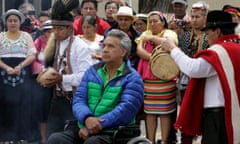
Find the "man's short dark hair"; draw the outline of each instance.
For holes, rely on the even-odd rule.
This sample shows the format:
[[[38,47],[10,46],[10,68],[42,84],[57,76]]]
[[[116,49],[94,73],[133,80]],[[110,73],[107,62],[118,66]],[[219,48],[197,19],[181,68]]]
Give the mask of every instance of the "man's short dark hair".
[[[117,2],[113,1],[109,1],[105,3],[104,9],[106,10],[108,5],[113,4],[114,4],[118,7],[116,8],[119,9],[119,4]]]
[[[98,2],[95,0],[83,0],[81,4],[80,8],[83,8],[83,5],[86,3],[90,2],[94,4],[95,9],[99,8],[98,7]]]

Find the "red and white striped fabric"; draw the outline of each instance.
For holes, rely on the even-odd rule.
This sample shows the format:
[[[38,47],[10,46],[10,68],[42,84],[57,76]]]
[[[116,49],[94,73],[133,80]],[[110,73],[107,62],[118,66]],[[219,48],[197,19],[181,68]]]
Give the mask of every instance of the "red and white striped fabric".
[[[196,57],[201,57],[208,61],[215,69],[217,73],[220,80],[224,96],[225,102],[225,120],[227,131],[228,140],[228,144],[240,144],[240,138],[239,136],[240,132],[240,85],[240,74],[238,73],[240,70],[240,45],[232,41],[240,38],[235,35],[222,36],[215,45],[211,46],[208,50],[202,51],[197,54]],[[192,78],[189,84],[182,103],[180,111],[175,127],[184,133],[192,135],[201,135],[201,119],[203,104],[203,99],[205,80],[207,79],[196,79]]]

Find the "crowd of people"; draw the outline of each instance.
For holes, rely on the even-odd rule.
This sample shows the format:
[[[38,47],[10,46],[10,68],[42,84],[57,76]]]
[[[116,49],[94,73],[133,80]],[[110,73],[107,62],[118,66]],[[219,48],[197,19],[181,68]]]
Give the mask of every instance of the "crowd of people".
[[[240,76],[236,73],[239,69],[240,41],[240,6],[225,5],[219,10],[212,10],[207,2],[203,1],[194,2],[190,7],[187,0],[172,0],[173,13],[169,18],[160,10],[154,10],[146,14],[138,13],[123,0],[110,0],[105,3],[105,17],[97,14],[99,0],[69,0],[65,1],[57,0],[49,11],[41,11],[37,17],[34,5],[25,2],[16,9],[7,10],[0,21],[0,123],[0,144],[23,144],[27,143],[56,144],[113,144],[113,132],[120,126],[140,125],[142,120],[145,120],[146,137],[153,144],[173,144],[178,143],[191,144],[196,137],[201,136],[202,144],[240,144],[240,121]],[[153,56],[156,52],[157,47],[162,49],[176,64],[180,71],[176,76],[166,80],[155,75],[151,67]],[[156,134],[159,127],[161,132],[161,140],[157,141]],[[66,129],[65,124],[71,120],[71,128]],[[177,139],[175,134],[181,132],[181,139]],[[189,6],[190,12],[186,12]]]

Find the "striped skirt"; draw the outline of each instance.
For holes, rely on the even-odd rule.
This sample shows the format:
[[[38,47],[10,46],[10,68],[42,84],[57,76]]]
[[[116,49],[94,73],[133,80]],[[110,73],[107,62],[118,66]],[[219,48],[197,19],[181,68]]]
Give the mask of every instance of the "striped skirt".
[[[174,81],[170,81],[152,80],[144,80],[144,95],[145,93],[144,102],[144,109],[145,113],[150,114],[168,114],[174,112],[176,109],[176,97],[177,91],[176,82]]]

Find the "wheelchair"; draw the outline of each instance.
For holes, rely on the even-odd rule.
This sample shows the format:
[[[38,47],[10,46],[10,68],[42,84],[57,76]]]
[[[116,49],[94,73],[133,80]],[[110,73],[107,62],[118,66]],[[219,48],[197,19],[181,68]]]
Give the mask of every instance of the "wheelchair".
[[[117,130],[113,132],[113,143],[111,144],[153,144],[147,138],[140,136],[141,132],[139,125],[130,125],[128,126],[119,126]],[[77,120],[67,120],[65,123],[64,130],[67,130],[69,128],[77,125]]]

